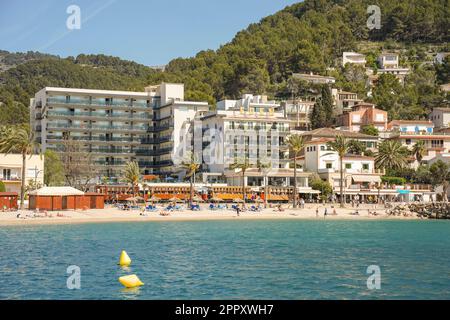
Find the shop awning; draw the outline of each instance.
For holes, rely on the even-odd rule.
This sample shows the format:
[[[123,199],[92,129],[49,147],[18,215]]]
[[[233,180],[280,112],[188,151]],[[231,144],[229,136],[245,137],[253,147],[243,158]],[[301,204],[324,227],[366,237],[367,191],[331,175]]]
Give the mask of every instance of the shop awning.
[[[380,183],[381,181],[381,180],[380,176],[359,175],[353,175],[355,176],[352,176],[353,181],[358,183],[359,182],[365,182]]]

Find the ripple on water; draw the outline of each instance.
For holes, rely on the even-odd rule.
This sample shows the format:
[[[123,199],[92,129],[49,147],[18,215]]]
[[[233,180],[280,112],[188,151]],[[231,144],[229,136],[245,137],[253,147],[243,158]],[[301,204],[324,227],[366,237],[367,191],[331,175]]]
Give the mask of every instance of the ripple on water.
[[[0,299],[238,299],[450,299],[450,223],[444,221],[212,221],[206,222],[95,224],[58,226],[0,227],[0,245],[2,252],[0,263],[0,282],[16,284],[2,287]],[[374,264],[380,266],[382,274],[382,289],[375,291],[368,290],[366,268]],[[81,290],[68,290],[66,286],[67,275],[66,269],[70,264],[81,267]],[[117,280],[121,275],[136,273],[146,285],[137,289],[124,289]],[[116,265],[121,250],[126,250],[134,261],[128,270]]]

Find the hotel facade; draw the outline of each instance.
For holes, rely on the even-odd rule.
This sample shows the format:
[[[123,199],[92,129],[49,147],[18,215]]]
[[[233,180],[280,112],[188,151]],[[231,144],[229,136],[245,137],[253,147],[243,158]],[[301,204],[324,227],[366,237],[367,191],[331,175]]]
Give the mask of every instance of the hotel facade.
[[[106,177],[110,182],[117,182],[127,161],[137,161],[143,174],[171,175],[174,170],[172,159],[174,153],[182,142],[181,132],[188,126],[197,113],[207,112],[209,108],[208,103],[184,101],[184,85],[163,83],[161,85],[148,87],[142,92],[79,89],[46,87],[39,91],[30,102],[30,115],[31,127],[34,131],[43,151],[50,150],[60,153],[66,152],[67,140],[78,145],[76,151],[89,154],[95,167],[98,180],[102,180]]]

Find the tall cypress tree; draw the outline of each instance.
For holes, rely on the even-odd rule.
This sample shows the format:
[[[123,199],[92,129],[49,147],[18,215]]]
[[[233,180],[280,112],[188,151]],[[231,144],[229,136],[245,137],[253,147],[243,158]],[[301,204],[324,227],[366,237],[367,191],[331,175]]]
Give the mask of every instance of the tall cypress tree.
[[[328,127],[333,126],[334,122],[333,101],[331,91],[329,86],[327,85],[323,85],[321,91],[321,100],[322,108],[324,115],[324,126]]]
[[[316,129],[318,128],[325,127],[327,119],[326,118],[326,114],[324,111],[323,105],[321,99],[318,99],[315,104],[310,114],[310,120],[312,129]]]

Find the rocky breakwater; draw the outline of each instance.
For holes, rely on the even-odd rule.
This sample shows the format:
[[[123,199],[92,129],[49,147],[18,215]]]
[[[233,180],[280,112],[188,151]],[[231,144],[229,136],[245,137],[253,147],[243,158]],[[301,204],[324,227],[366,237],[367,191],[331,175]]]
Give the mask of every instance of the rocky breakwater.
[[[397,209],[399,211],[409,211],[414,214],[418,217],[432,219],[450,219],[450,203],[446,202],[436,202],[432,203],[413,203],[406,206],[401,206],[406,208]],[[395,210],[395,208],[391,210]]]

